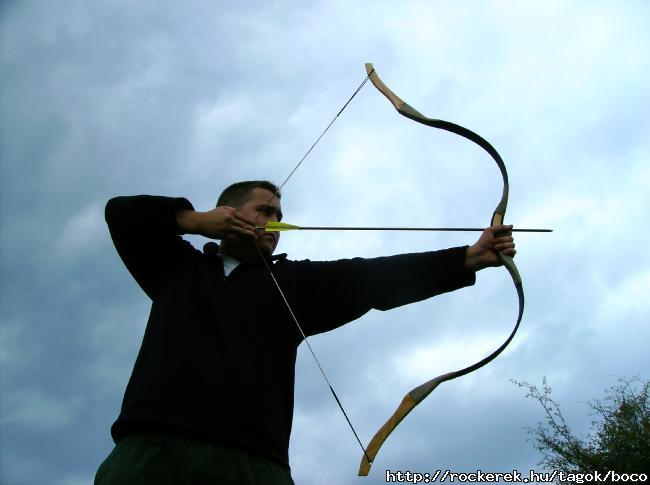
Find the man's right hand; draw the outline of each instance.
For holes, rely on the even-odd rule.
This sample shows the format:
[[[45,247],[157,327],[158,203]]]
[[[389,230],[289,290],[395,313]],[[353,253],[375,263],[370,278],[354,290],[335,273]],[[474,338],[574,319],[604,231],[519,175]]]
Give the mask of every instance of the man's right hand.
[[[190,210],[180,210],[176,212],[176,220],[181,234],[197,234],[208,238],[233,241],[248,239],[252,240],[257,239],[253,221],[241,215],[235,208],[227,206],[221,206],[206,212],[198,212]]]

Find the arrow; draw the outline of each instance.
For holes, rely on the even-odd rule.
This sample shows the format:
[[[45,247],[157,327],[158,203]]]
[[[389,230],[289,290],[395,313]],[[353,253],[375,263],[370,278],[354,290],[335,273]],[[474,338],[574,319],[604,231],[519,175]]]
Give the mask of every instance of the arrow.
[[[355,227],[316,226],[301,226],[280,222],[269,221],[265,226],[255,226],[255,229],[263,229],[268,232],[275,232],[293,230],[301,230],[358,231],[453,231],[461,232],[464,231],[482,232],[486,228],[468,228],[446,227]],[[552,229],[517,229],[513,228],[511,232],[552,232]]]

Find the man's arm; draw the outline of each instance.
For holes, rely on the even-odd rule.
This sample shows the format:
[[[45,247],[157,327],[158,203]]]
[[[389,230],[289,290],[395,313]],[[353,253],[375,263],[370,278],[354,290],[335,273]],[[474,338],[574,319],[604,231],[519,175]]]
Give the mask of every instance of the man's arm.
[[[433,296],[475,284],[475,272],[465,269],[467,246],[444,250],[365,259],[361,258],[317,262],[305,261],[295,262],[297,278],[295,307],[299,320],[303,322],[307,333],[312,334],[330,330],[360,317],[371,309],[386,310],[423,300]]]
[[[474,245],[424,253],[406,254],[387,257],[367,259],[358,258],[328,262],[298,262],[299,283],[297,287],[297,303],[309,328],[304,330],[311,334],[326,331],[358,318],[371,309],[386,310],[423,300],[427,298],[474,284],[477,270],[500,265],[498,252],[511,256],[515,255],[514,243],[510,233],[511,225],[488,227]]]
[[[221,239],[236,240],[242,238],[257,238],[254,228],[254,222],[243,217],[235,208],[227,206],[221,206],[206,212],[199,212],[192,210],[178,210],[176,213],[176,221],[181,234],[196,234],[213,239]]]
[[[150,298],[154,299],[161,286],[184,256],[194,251],[191,245],[180,237],[180,231],[176,219],[176,211],[194,211],[188,199],[140,195],[128,197],[116,197],[108,201],[105,210],[105,217],[113,241],[117,251],[130,273]]]
[[[208,238],[234,240],[241,238],[256,238],[253,223],[240,215],[235,208],[226,206],[218,207],[206,212],[195,211],[191,203],[186,198],[176,198],[142,195],[127,197],[117,197],[108,201],[105,211],[105,216],[115,247],[129,271],[149,297],[153,299],[160,287],[178,264],[182,264],[183,258],[195,251],[189,243],[181,238],[181,234],[197,234]]]

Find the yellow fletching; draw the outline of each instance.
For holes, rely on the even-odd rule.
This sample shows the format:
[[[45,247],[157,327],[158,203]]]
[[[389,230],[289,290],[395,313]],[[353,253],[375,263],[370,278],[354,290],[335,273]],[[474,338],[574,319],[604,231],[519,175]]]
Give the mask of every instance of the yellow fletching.
[[[264,226],[259,226],[255,227],[264,229],[268,232],[274,232],[300,229],[299,226],[281,222],[276,222],[270,221]]]

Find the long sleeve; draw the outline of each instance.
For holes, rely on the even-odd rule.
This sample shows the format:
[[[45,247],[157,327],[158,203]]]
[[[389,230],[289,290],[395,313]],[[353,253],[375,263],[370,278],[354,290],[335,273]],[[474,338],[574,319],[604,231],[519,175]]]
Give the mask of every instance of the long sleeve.
[[[467,247],[458,247],[445,250],[366,259],[358,258],[324,262],[297,262],[296,304],[298,311],[308,323],[308,333],[312,334],[330,330],[359,317],[372,309],[387,310],[429,298],[433,296],[475,284],[475,273],[464,269],[464,260]]]
[[[108,201],[105,210],[105,217],[113,242],[120,257],[133,277],[149,297],[153,300],[166,279],[183,259],[183,255],[194,250],[191,245],[180,237],[176,221],[176,211],[180,209],[193,210],[192,204],[185,198],[173,198],[156,196],[141,195],[126,197],[116,197]]]

